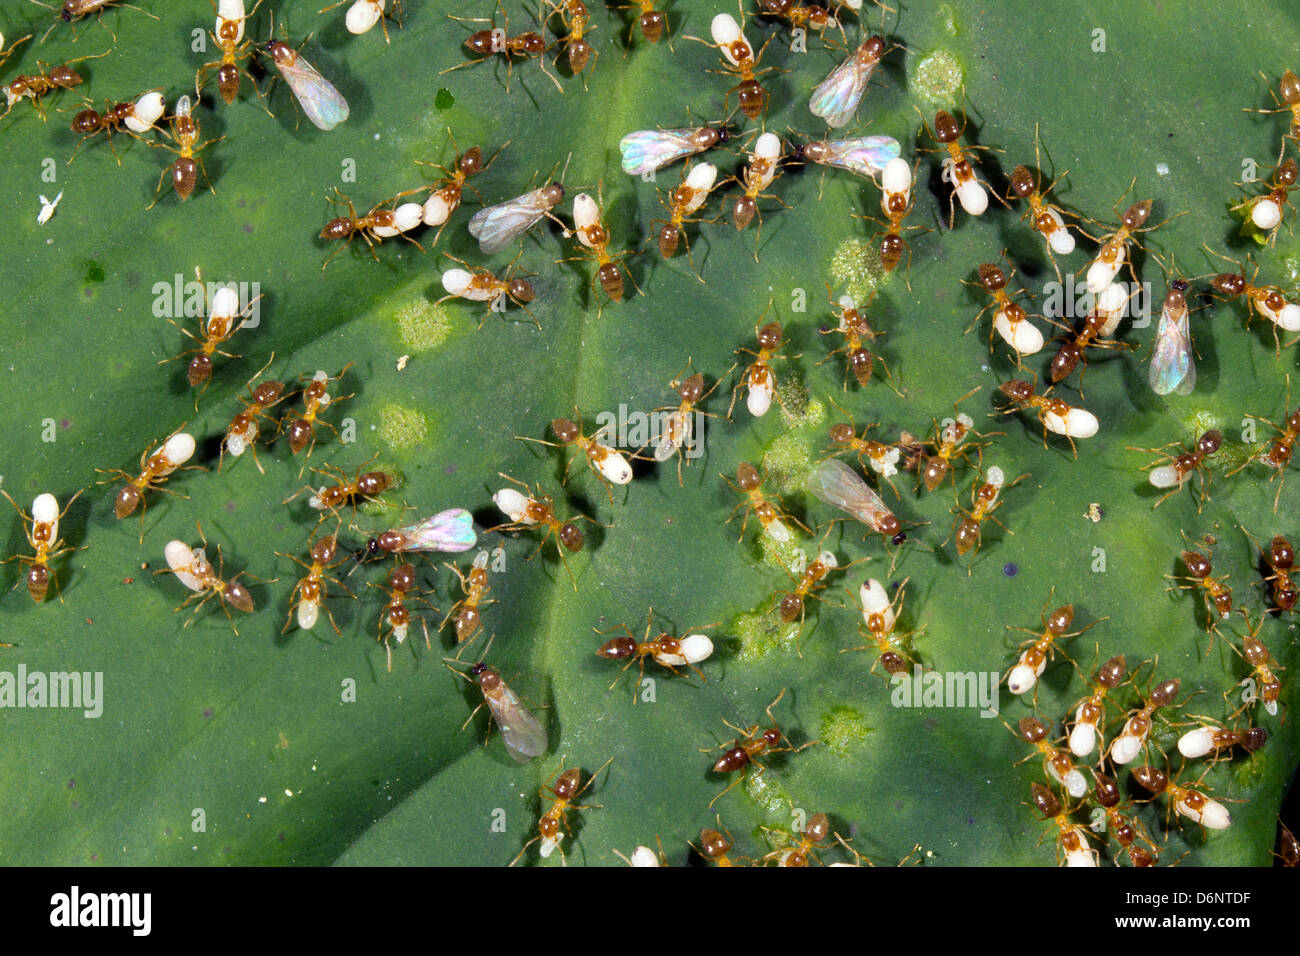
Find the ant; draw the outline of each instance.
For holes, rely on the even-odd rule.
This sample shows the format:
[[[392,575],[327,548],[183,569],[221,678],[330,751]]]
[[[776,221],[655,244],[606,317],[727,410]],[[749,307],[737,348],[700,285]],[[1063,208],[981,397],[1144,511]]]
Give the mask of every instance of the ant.
[[[704,375],[698,372],[685,379],[680,376],[692,365],[688,357],[688,363],[669,384],[669,388],[677,393],[681,400],[676,408],[670,406],[658,407],[655,412],[668,412],[661,425],[654,452],[655,461],[664,462],[674,455],[678,455],[678,467],[679,487],[682,483],[682,460],[688,456],[695,457],[698,453],[696,443],[701,439],[694,435],[695,416],[721,417],[697,408],[717,388],[722,380],[718,379],[710,389],[704,390]]]
[[[1042,755],[1045,773],[1053,780],[1065,787],[1068,794],[1077,799],[1084,796],[1087,791],[1086,781],[1081,771],[1076,768],[1068,752],[1054,747],[1047,739],[1052,730],[1049,724],[1035,717],[1022,717],[1012,732],[1031,745]],[[1017,762],[1017,766],[1031,759],[1035,755],[1032,753]]]
[[[216,595],[237,637],[239,632],[229,612],[230,606],[247,614],[254,610],[253,600],[247,588],[237,580],[244,572],[240,572],[228,581],[224,579],[224,564],[219,545],[217,549],[218,565],[215,572],[206,557],[206,540],[201,528],[201,523],[196,522],[203,547],[193,549],[183,541],[173,540],[166,545],[164,552],[169,567],[158,570],[154,574],[171,573],[193,592],[175,611],[179,611],[198,598],[198,602],[183,626],[188,628],[204,604]]]
[[[845,451],[857,452],[859,465],[864,467],[863,456],[867,457],[867,463],[873,471],[889,484],[897,498],[899,494],[892,481],[892,476],[897,474],[899,459],[902,453],[901,447],[872,440],[864,437],[873,428],[878,427],[879,423],[871,423],[865,426],[861,435],[857,434],[853,419],[849,415],[849,422],[833,424],[829,430],[829,437],[832,444],[823,460],[836,456]],[[831,399],[831,403],[843,414],[849,414]]]
[[[624,631],[624,636],[614,638],[604,643],[596,652],[601,658],[627,661],[619,675],[611,685],[610,690],[617,684],[623,673],[635,662],[639,667],[639,677],[633,692],[634,704],[644,675],[645,660],[649,658],[678,675],[677,667],[684,666],[695,672],[703,682],[707,680],[695,664],[708,658],[713,652],[713,642],[705,634],[692,634],[679,638],[663,632],[651,639],[653,608],[650,609],[643,641],[637,641],[625,625],[604,631],[596,630],[596,634],[605,634],[620,630]],[[700,629],[718,626],[716,624],[700,625]]]
[[[1043,347],[1044,341],[1041,331],[1028,320],[1029,313],[1011,298],[1005,288],[1016,273],[1014,269],[1007,275],[994,264],[980,264],[977,269],[978,284],[962,280],[964,284],[981,288],[992,297],[992,301],[979,311],[963,334],[969,334],[979,323],[983,315],[991,308],[995,309],[990,328],[989,345],[991,355],[994,348],[994,333],[1000,335],[1016,354],[1016,366],[1023,369],[1023,356],[1038,353]],[[1022,287],[1021,292],[1029,295]]]
[[[783,519],[793,522],[806,532],[811,533],[808,528],[791,515],[782,511],[779,497],[764,495],[761,489],[762,477],[752,464],[742,461],[738,466],[734,483],[726,474],[720,475],[736,491],[744,497],[733,509],[726,523],[733,521],[736,512],[744,507],[741,534],[737,541],[742,540],[749,516],[753,514],[762,526],[762,532],[778,543],[790,542],[792,536]]]
[[[387,580],[387,586],[368,582],[369,586],[383,589],[389,596],[389,600],[382,610],[377,626],[377,641],[384,644],[387,661],[387,671],[391,674],[392,638],[402,645],[408,635],[411,616],[405,601],[410,597],[422,593],[415,588],[416,574],[414,566],[410,564],[399,564],[390,571]],[[427,629],[422,620],[426,646],[430,646]],[[389,627],[388,635],[383,634],[385,623]],[[436,612],[437,608],[425,601],[426,605]]]
[[[593,295],[597,283],[611,301],[621,302],[624,294],[623,274],[619,265],[628,255],[639,254],[626,251],[614,256],[609,253],[609,230],[600,218],[603,202],[603,184],[598,190],[599,202],[583,192],[574,198],[574,228],[572,232],[579,239],[582,256],[558,260],[557,263],[582,261],[588,258],[597,262],[598,268],[591,281]],[[628,276],[638,293],[644,295],[629,268]],[[603,303],[598,303],[598,320],[603,314]]]
[[[1300,437],[1300,407],[1288,414],[1285,420],[1285,427],[1281,427],[1269,420],[1248,413],[1247,417],[1264,422],[1272,427],[1279,434],[1266,444],[1261,446],[1234,470],[1227,473],[1226,477],[1231,477],[1241,471],[1253,462],[1260,462],[1275,470],[1269,481],[1275,478],[1279,480],[1273,511],[1277,512],[1278,505],[1287,467],[1291,460],[1296,440]],[[1287,377],[1287,396],[1285,409],[1290,403],[1289,395],[1290,381]]]
[[[430,194],[422,206],[422,220],[425,226],[437,226],[438,230],[431,244],[436,245],[452,213],[459,207],[467,179],[486,171],[492,164],[499,153],[509,144],[508,140],[493,155],[485,165],[480,147],[474,146],[460,154],[455,163],[454,169],[448,169],[437,164],[417,161],[418,165],[434,166],[447,174],[447,178],[430,187]],[[457,148],[454,139],[448,129],[454,148]]]
[[[223,440],[219,462],[220,472],[226,451],[239,458],[246,450],[252,450],[255,463],[261,474],[265,473],[257,457],[256,442],[260,434],[259,422],[268,410],[287,398],[284,383],[277,381],[263,382],[254,388],[251,383],[265,372],[275,357],[273,352],[266,364],[247,382],[248,397],[238,396],[244,408],[233,417]]]
[[[1185,787],[1170,778],[1166,771],[1147,765],[1133,769],[1132,775],[1139,785],[1153,794],[1151,800],[1163,792],[1169,800],[1169,808],[1209,829],[1225,829],[1232,823],[1229,811],[1220,803],[1193,787]],[[1199,787],[1205,772],[1193,785]]]
[[[197,183],[198,172],[201,168],[210,190],[215,194],[215,190],[208,178],[202,159],[195,154],[212,144],[224,140],[224,135],[197,145],[199,137],[199,125],[192,115],[192,105],[189,96],[183,96],[177,101],[172,119],[172,139],[178,144],[179,150],[151,140],[149,145],[176,153],[178,158],[161,172],[156,191],[162,191],[164,179],[170,171],[173,189],[182,201],[188,200]],[[160,194],[146,209],[151,209],[162,199]]]
[[[1203,505],[1207,501],[1210,476],[1207,460],[1222,448],[1223,434],[1215,429],[1209,429],[1200,436],[1191,450],[1178,443],[1172,443],[1156,448],[1140,448],[1128,445],[1128,450],[1149,452],[1161,456],[1159,460],[1142,467],[1142,471],[1150,471],[1148,478],[1151,485],[1158,489],[1170,489],[1153,504],[1153,510],[1181,489],[1194,473],[1200,477],[1200,492],[1197,502],[1197,514],[1201,513]],[[1175,455],[1167,454],[1166,449],[1178,447],[1181,451]]]
[[[958,201],[969,215],[980,216],[987,210],[989,193],[1005,206],[1006,202],[974,172],[974,166],[978,161],[971,154],[977,150],[989,150],[988,146],[970,146],[963,148],[959,141],[965,130],[968,120],[964,111],[960,128],[953,115],[944,110],[938,110],[935,116],[932,137],[940,144],[939,151],[947,151],[949,155],[942,161],[942,180],[953,185],[953,192],[949,199],[950,213],[948,229],[952,229],[955,222],[955,206]],[[930,128],[922,120],[922,124],[928,133]]]
[[[633,473],[628,458],[614,447],[602,442],[612,440],[613,426],[605,426],[589,437],[583,431],[581,414],[575,405],[575,420],[564,418],[552,419],[550,429],[559,442],[553,442],[516,435],[517,439],[559,448],[572,446],[582,452],[589,467],[606,489],[612,505],[612,484],[627,485],[632,481]],[[566,460],[562,481],[566,483],[574,455]]]
[[[1013,487],[1029,476],[1025,473],[1007,485],[1004,472],[998,466],[992,466],[982,478],[971,488],[972,510],[968,511],[956,504],[952,512],[959,515],[954,527],[955,546],[959,557],[972,553],[971,561],[968,565],[968,577],[972,574],[975,556],[981,545],[981,525],[986,520],[993,520],[1009,534],[1015,534],[992,514],[1002,506],[1001,493],[1003,489]]]
[[[284,500],[283,505],[295,499],[305,491],[310,494],[309,504],[313,509],[330,512],[336,516],[339,508],[349,503],[353,505],[353,517],[354,521],[358,499],[373,502],[378,500],[377,496],[394,485],[394,477],[384,471],[370,471],[362,473],[363,464],[350,481],[340,469],[327,465],[323,468],[311,468],[317,474],[337,480],[333,485],[322,485],[318,490],[306,486]],[[376,456],[369,461],[375,461]]]
[[[1097,624],[1110,618],[1103,618],[1092,622],[1078,631],[1066,632],[1073,622],[1074,610],[1072,603],[1056,608],[1049,617],[1046,611],[1054,596],[1054,586],[1041,613],[1043,628],[1041,632],[1017,626],[1007,626],[1007,630],[1017,630],[1036,635],[1036,639],[1020,644],[1022,650],[1018,662],[1007,672],[1006,679],[1008,689],[1012,694],[1021,695],[1034,688],[1047,663],[1058,652],[1070,660],[1068,655],[1056,645],[1057,641],[1078,636]]]
[[[1075,705],[1074,724],[1068,736],[1069,748],[1074,755],[1081,758],[1089,756],[1097,746],[1099,736],[1105,750],[1104,725],[1105,707],[1109,694],[1127,682],[1124,678],[1127,668],[1125,655],[1120,654],[1109,659],[1096,668],[1093,680],[1087,682],[1093,691]]]
[[[539,796],[545,798],[549,792],[552,804],[541,816],[538,823],[538,835],[529,840],[509,865],[513,866],[521,859],[532,844],[541,841],[540,854],[543,859],[548,858],[560,846],[564,836],[561,826],[572,835],[568,827],[566,815],[568,811],[601,808],[601,805],[579,805],[573,801],[587,790],[599,775],[613,761],[613,756],[596,770],[580,788],[581,770],[575,767],[561,773],[554,778],[554,785],[548,782],[539,792]],[[561,848],[562,865],[566,859]]]
[[[340,381],[354,363],[348,363],[337,376],[330,376],[323,370],[316,371],[302,393],[303,413],[289,412],[281,422],[282,428],[287,421],[287,430],[291,453],[295,455],[307,447],[309,459],[316,441],[315,425],[323,425],[338,435],[336,427],[318,416],[333,403],[354,397],[353,392],[343,396],[331,396],[328,390],[330,382]],[[300,379],[305,379],[305,374]]]
[[[453,605],[438,628],[444,628],[449,620],[454,620],[454,627],[458,644],[462,644],[471,639],[482,627],[480,608],[497,603],[495,599],[484,600],[491,589],[488,583],[488,552],[482,551],[474,559],[467,577],[452,563],[444,563],[457,577],[464,596]]]
[[[335,560],[338,553],[337,535],[328,535],[310,545],[309,552],[311,563],[307,563],[292,555],[276,552],[279,556],[288,558],[307,569],[307,574],[298,581],[291,592],[289,611],[282,633],[287,632],[293,620],[296,609],[299,629],[312,630],[318,619],[319,610],[324,608],[336,635],[340,634],[339,628],[325,602],[328,591],[327,581],[333,581],[352,595],[341,580],[327,572],[348,560],[346,555]]]
[[[759,351],[755,352],[743,347],[736,349],[734,354],[745,354],[754,356],[755,360],[745,371],[733,389],[731,402],[727,415],[729,420],[741,389],[745,389],[747,406],[750,413],[756,417],[762,417],[770,409],[773,398],[784,407],[770,362],[785,345],[783,328],[780,322],[774,321],[754,329]],[[802,356],[782,356],[792,359]]]
[[[1105,755],[1116,765],[1127,765],[1149,746],[1150,733],[1153,727],[1152,717],[1159,708],[1172,706],[1181,707],[1186,703],[1173,705],[1181,684],[1178,678],[1164,680],[1148,692],[1140,708],[1130,711],[1126,717],[1121,733],[1113,739]]]
[[[994,414],[1008,414],[1022,410],[1033,410],[1043,426],[1043,443],[1047,448],[1047,431],[1066,437],[1072,449],[1073,456],[1077,461],[1078,455],[1074,439],[1092,437],[1099,431],[1099,421],[1090,411],[1070,405],[1062,399],[1051,397],[1047,392],[1040,396],[1035,393],[1035,384],[1024,380],[1013,380],[999,384],[999,389],[1013,404],[1009,407]]]
[[[1122,810],[1131,805],[1131,801],[1121,802],[1119,789],[1115,779],[1094,769],[1093,774],[1095,782],[1093,793],[1103,813],[1108,827],[1134,867],[1155,867],[1158,857],[1158,850],[1139,818],[1125,816]],[[1140,839],[1149,849],[1136,845]]]
[[[336,205],[347,205],[348,215],[334,218],[323,227],[317,238],[330,240],[347,239],[347,244],[339,247],[327,258],[322,266],[323,271],[333,258],[350,245],[354,236],[359,235],[364,239],[373,258],[378,261],[374,246],[385,239],[400,236],[423,250],[418,241],[405,234],[420,224],[424,208],[416,204],[407,204],[416,207],[408,211],[405,205],[401,207],[396,206],[399,199],[423,191],[418,189],[406,190],[376,205],[364,216],[358,216],[351,200],[334,187],[335,196],[329,201]]]
[[[557,79],[544,67],[544,55],[549,46],[536,31],[528,31],[513,37],[509,35],[509,19],[502,6],[501,12],[505,23],[505,28],[497,28],[493,20],[486,18],[465,18],[449,15],[451,19],[464,23],[492,23],[492,29],[475,31],[465,41],[464,46],[479,57],[441,71],[439,75],[483,62],[497,54],[503,55],[507,64],[506,91],[508,95],[514,57],[528,58],[536,56],[542,73],[547,76],[562,94],[563,88]]]
[[[1217,631],[1218,623],[1231,615],[1233,609],[1232,592],[1227,583],[1228,575],[1213,577],[1211,555],[1192,550],[1183,550],[1181,558],[1190,576],[1165,576],[1172,581],[1184,580],[1191,583],[1167,587],[1165,591],[1201,589],[1207,614],[1207,629],[1211,634],[1210,646],[1213,647],[1213,638]],[[1207,552],[1214,540],[1206,536]]]
[[[741,111],[751,120],[756,119],[767,109],[770,94],[762,87],[757,78],[776,69],[772,66],[761,70],[756,69],[772,39],[770,35],[756,56],[753,48],[743,34],[743,26],[728,14],[718,14],[711,22],[712,43],[690,36],[686,37],[719,50],[723,58],[724,71],[710,70],[710,73],[732,74],[741,81],[724,95],[724,114],[728,112],[727,101],[732,93],[736,93]]]
[[[119,469],[96,469],[97,472],[114,475],[128,482],[115,497],[114,508],[115,515],[119,520],[131,515],[139,506],[141,510],[141,522],[140,543],[143,541],[143,521],[147,503],[144,496],[146,491],[157,490],[187,498],[188,496],[160,487],[176,470],[184,466],[186,470],[206,470],[200,465],[184,465],[193,455],[197,446],[192,435],[182,431],[184,423],[164,439],[157,451],[153,451],[155,444],[150,444],[141,455],[138,475],[134,477]],[[99,483],[105,483],[116,479],[110,478]]]
[[[886,680],[894,675],[906,672],[909,664],[915,663],[905,649],[909,640],[923,631],[896,632],[895,629],[909,578],[899,583],[895,598],[891,601],[885,588],[877,579],[866,579],[859,589],[857,606],[864,617],[865,635],[871,643],[863,646],[842,649],[841,653],[860,650],[879,652],[879,658],[872,666],[872,672],[878,664],[885,672]],[[852,600],[852,591],[847,592]]]
[[[240,84],[240,75],[246,76],[260,98],[256,82],[250,73],[239,65],[239,61],[249,59],[252,55],[252,41],[248,39],[239,42],[244,33],[244,23],[254,15],[263,0],[256,0],[251,11],[238,17],[229,18],[222,16],[218,10],[216,0],[211,0],[216,18],[217,33],[208,33],[221,52],[221,59],[203,64],[196,73],[195,93],[200,96],[209,68],[217,67],[218,90],[226,103],[231,105],[238,95]]]
[[[1246,328],[1256,310],[1271,322],[1276,351],[1280,358],[1280,341],[1278,329],[1290,332],[1300,331],[1300,305],[1288,301],[1282,291],[1278,287],[1256,285],[1259,269],[1256,264],[1250,280],[1245,278],[1245,266],[1241,263],[1217,253],[1205,246],[1206,250],[1217,257],[1238,267],[1238,273],[1221,273],[1211,279],[1211,286],[1228,299],[1235,299],[1244,294],[1247,308]]]
[[[713,164],[702,162],[684,170],[681,184],[671,190],[668,202],[659,194],[660,203],[669,210],[670,219],[652,219],[650,224],[663,223],[657,234],[657,244],[662,257],[668,259],[675,255],[680,241],[684,242],[691,268],[698,280],[704,285],[704,280],[694,265],[688,235],[682,227],[685,223],[717,222],[717,219],[690,218],[690,214],[696,211],[703,205],[716,183],[717,169]]]
[[[548,540],[554,538],[557,553],[564,564],[576,592],[577,584],[564,552],[578,552],[584,547],[584,535],[572,520],[562,521],[555,515],[553,499],[541,492],[540,485],[531,493],[528,485],[503,473],[499,476],[524,489],[524,494],[512,488],[502,489],[493,496],[497,507],[511,520],[507,523],[486,530],[491,531],[520,531],[539,526],[544,530],[537,548],[529,558],[541,551]],[[599,524],[586,515],[579,514],[574,516],[594,524]]]
[[[765,710],[771,725],[765,729],[757,724],[745,728],[739,727],[723,719],[723,723],[738,735],[730,748],[725,745],[700,752],[709,753],[720,748],[725,753],[716,760],[712,768],[713,773],[730,773],[752,767],[756,775],[760,775],[767,769],[757,758],[782,753],[797,753],[819,742],[810,741],[796,748],[778,727],[771,711],[787,692],[784,688]],[[709,808],[743,779],[743,774],[735,779],[709,803]]]
[[[448,294],[436,301],[436,305],[453,298],[462,298],[468,301],[480,301],[488,304],[484,316],[479,323],[479,329],[493,312],[504,312],[507,297],[526,312],[534,324],[540,331],[540,324],[527,305],[536,298],[535,288],[526,279],[516,276],[512,278],[513,266],[518,257],[509,264],[503,277],[499,278],[489,270],[472,267],[463,260],[444,252],[445,256],[465,267],[443,271],[441,282]]]
[[[28,591],[34,602],[41,604],[47,595],[49,584],[53,582],[58,600],[63,601],[57,578],[49,566],[49,561],[80,548],[64,546],[65,541],[59,537],[59,523],[83,491],[75,492],[60,513],[55,496],[46,492],[33,499],[31,515],[27,514],[8,493],[0,490],[18,514],[23,526],[23,533],[34,552],[33,556],[15,555],[0,563],[8,563],[15,560],[28,567],[25,577]]]

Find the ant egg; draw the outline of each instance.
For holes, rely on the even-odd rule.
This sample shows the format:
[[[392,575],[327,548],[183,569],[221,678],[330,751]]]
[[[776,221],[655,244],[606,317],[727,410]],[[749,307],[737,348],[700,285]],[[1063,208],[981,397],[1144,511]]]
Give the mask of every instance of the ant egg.
[[[1019,695],[1029,691],[1034,685],[1046,666],[1046,659],[1042,658],[1036,667],[1032,668],[1026,664],[1018,664],[1010,671],[1007,682],[1008,688],[1012,694]]]
[[[630,865],[633,867],[660,867],[660,860],[652,849],[643,845],[636,847],[630,858]]]
[[[31,517],[36,524],[55,525],[49,536],[51,540],[57,536],[57,523],[59,519],[59,510],[57,500],[51,493],[42,493],[35,498],[32,504]]]
[[[1199,727],[1181,736],[1178,742],[1179,752],[1188,759],[1194,759],[1205,756],[1214,750],[1214,728],[1208,727]]]
[[[1092,263],[1088,270],[1086,281],[1087,291],[1095,295],[1101,292],[1114,281],[1124,263],[1126,256],[1126,249],[1121,245],[1116,250],[1115,259],[1109,262],[1099,258]]]
[[[1102,337],[1110,337],[1116,330],[1123,316],[1123,312],[1129,298],[1121,284],[1109,284],[1098,294],[1095,305],[1097,313],[1106,317],[1097,334]]]
[[[711,22],[711,32],[714,42],[720,47],[723,54],[734,67],[740,65],[738,60],[731,50],[732,45],[738,42],[748,45],[744,38],[740,27],[732,16],[724,13],[716,15]]]
[[[679,644],[680,654],[662,652],[652,655],[658,663],[670,666],[678,666],[697,663],[706,659],[712,654],[714,647],[713,643],[705,634],[692,634],[681,639]]]

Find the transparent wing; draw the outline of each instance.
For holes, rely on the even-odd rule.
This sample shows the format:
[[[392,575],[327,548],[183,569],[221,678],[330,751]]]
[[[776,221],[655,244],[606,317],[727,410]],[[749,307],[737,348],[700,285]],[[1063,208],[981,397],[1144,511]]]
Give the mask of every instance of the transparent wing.
[[[297,98],[309,120],[320,129],[329,131],[347,119],[349,115],[349,105],[336,88],[305,60],[299,57],[293,65],[278,64],[282,74]]]
[[[541,198],[543,187],[503,203],[483,209],[472,218],[468,226],[470,234],[479,240],[481,250],[486,254],[493,254],[502,250],[513,240],[524,233],[538,221],[550,207]]]
[[[699,151],[691,137],[695,130],[689,129],[647,130],[630,133],[622,138],[619,145],[622,156],[622,169],[630,175],[641,175],[657,170],[685,156]]]
[[[1191,346],[1187,313],[1183,312],[1179,318],[1172,318],[1166,313],[1162,313],[1154,343],[1149,375],[1150,386],[1157,395],[1175,394],[1186,395],[1193,390],[1196,379],[1196,371]]]
[[[856,519],[876,529],[879,520],[890,513],[880,498],[853,469],[837,459],[828,459],[820,464],[808,481],[807,490],[820,500],[847,513]]]
[[[456,508],[447,510],[410,526],[396,530],[412,543],[403,550],[416,551],[438,551],[459,553],[471,549],[477,541],[471,514],[464,509]]]
[[[888,136],[870,136],[845,140],[825,141],[829,151],[824,165],[842,168],[863,176],[873,176],[880,173],[888,162],[900,155],[901,149],[897,140]]]
[[[810,100],[809,107],[812,114],[822,118],[829,127],[837,129],[846,125],[851,120],[861,101],[875,66],[874,62],[864,66],[855,53],[834,69],[821,84],[816,87]]]
[[[503,681],[498,695],[484,696],[501,730],[504,744],[509,755],[517,762],[524,763],[544,753],[548,745],[547,731]]]

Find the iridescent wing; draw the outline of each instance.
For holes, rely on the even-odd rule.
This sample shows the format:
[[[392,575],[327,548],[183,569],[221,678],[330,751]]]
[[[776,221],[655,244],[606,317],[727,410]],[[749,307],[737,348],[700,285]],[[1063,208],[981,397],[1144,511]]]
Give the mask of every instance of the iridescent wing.
[[[881,499],[854,470],[838,459],[827,459],[820,464],[808,481],[807,490],[820,500],[842,511],[877,530],[878,521],[891,513]]]
[[[859,175],[872,176],[880,173],[889,161],[899,156],[901,151],[899,143],[894,138],[887,136],[871,136],[844,140],[825,141],[828,152],[821,164],[848,170]]]
[[[1154,343],[1149,375],[1150,386],[1157,395],[1173,394],[1188,395],[1195,387],[1196,373],[1190,338],[1188,313],[1184,310],[1180,316],[1173,318],[1166,311],[1162,313]]]
[[[308,119],[319,128],[326,131],[331,130],[349,117],[349,105],[340,93],[306,60],[299,56],[292,65],[276,61],[281,73],[297,98]]]
[[[484,209],[473,216],[468,226],[469,233],[479,240],[481,250],[486,254],[493,254],[502,250],[513,240],[531,228],[553,206],[544,200],[542,192],[549,187],[545,186],[507,201]]]
[[[402,550],[411,551],[437,551],[459,553],[473,548],[477,541],[471,514],[464,509],[456,508],[444,511],[410,526],[395,530],[411,543]]]
[[[810,100],[809,107],[812,114],[822,118],[829,127],[838,129],[848,124],[856,111],[864,94],[870,77],[878,61],[863,62],[856,51],[831,72],[823,82],[816,87]]]
[[[630,175],[643,175],[664,167],[686,156],[701,151],[693,137],[697,129],[673,129],[669,130],[644,130],[628,134],[621,139],[619,146],[622,156],[622,169]]]
[[[510,757],[521,764],[545,753],[548,745],[548,737],[544,726],[532,715],[508,686],[502,680],[499,694],[484,697],[502,733],[503,742]]]

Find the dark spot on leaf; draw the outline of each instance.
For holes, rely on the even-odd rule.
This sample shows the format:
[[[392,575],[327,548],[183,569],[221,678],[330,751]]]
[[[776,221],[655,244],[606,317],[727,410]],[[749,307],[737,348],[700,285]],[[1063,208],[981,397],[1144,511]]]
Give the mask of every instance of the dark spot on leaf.
[[[76,783],[75,779],[70,779],[67,785],[68,789],[75,789]]]
[[[253,233],[255,227],[251,224],[246,224],[242,227],[246,233]]]
[[[61,427],[66,431],[70,426],[70,419],[63,419],[61,423]]]
[[[967,821],[968,825],[974,825],[976,821],[974,817],[968,817]]]
[[[449,109],[455,102],[455,98],[451,91],[445,88],[440,88],[436,94],[434,104],[436,109],[441,110]]]
[[[210,707],[202,712],[202,716],[205,718],[211,718],[213,715],[213,711]]]
[[[445,466],[443,470],[444,474],[451,475],[456,473],[456,465],[450,464]]]
[[[1019,570],[1018,565],[1013,562],[1009,562],[1004,565],[1003,570],[1004,575],[1008,577],[1013,577],[1017,575]]]
[[[106,275],[103,266],[92,260],[87,263],[85,281],[92,283],[100,283],[105,281]]]

